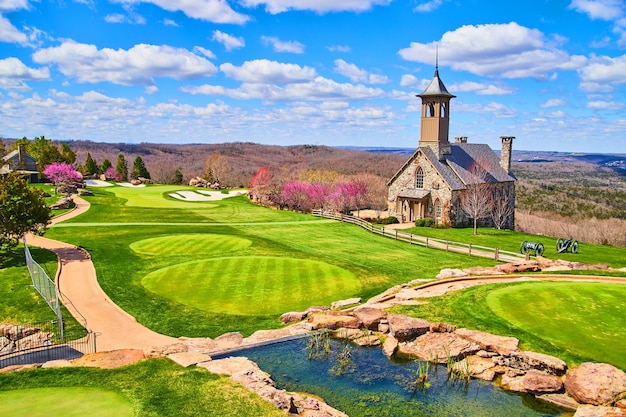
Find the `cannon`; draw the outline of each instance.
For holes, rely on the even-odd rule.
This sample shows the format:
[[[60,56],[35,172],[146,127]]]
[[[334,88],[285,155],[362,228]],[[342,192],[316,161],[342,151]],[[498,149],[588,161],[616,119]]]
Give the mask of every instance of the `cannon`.
[[[524,254],[528,254],[531,250],[532,251],[534,252],[535,256],[542,256],[544,252],[544,247],[542,243],[523,241],[520,246],[520,253]]]
[[[574,240],[571,238],[564,240],[566,239],[559,238],[556,245],[557,253],[561,253],[566,252],[569,250],[574,254],[578,253],[578,248],[579,246],[578,241]]]

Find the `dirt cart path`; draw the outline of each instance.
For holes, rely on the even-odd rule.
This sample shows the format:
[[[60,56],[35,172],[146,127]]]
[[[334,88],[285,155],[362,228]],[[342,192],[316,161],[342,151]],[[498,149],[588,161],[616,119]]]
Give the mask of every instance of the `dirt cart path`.
[[[148,329],[140,324],[131,316],[114,303],[104,292],[98,283],[95,268],[87,252],[82,249],[72,245],[38,236],[28,235],[26,239],[28,244],[50,250],[57,255],[59,262],[59,269],[56,277],[62,296],[63,303],[73,316],[80,322],[86,325],[89,330],[97,333],[96,346],[98,351],[105,351],[130,348],[139,349],[149,346],[160,346],[175,343],[177,339],[159,334]],[[89,203],[79,197],[73,197],[77,207],[72,211],[54,218],[52,224],[83,214],[89,207]]]

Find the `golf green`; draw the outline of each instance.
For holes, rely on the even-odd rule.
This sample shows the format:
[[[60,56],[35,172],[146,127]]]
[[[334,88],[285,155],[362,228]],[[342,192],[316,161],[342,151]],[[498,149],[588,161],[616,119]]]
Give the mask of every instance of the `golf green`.
[[[95,417],[130,417],[134,415],[132,405],[123,397],[115,392],[92,388],[72,387],[65,387],[61,388],[37,388],[6,391],[0,392],[0,415],[16,417],[82,417],[86,416]]]
[[[626,334],[615,329],[626,329],[626,285],[590,283],[533,282],[493,290],[486,298],[487,304],[492,311],[512,324],[563,349],[575,352],[599,361],[613,364],[626,370]]]
[[[130,244],[130,248],[137,253],[151,255],[174,255],[197,254],[210,254],[235,251],[243,249],[251,245],[251,241],[247,239],[233,236],[216,234],[175,234],[136,241]]]
[[[301,311],[313,305],[328,305],[337,299],[337,294],[348,295],[358,293],[361,288],[360,282],[351,272],[324,262],[283,257],[227,257],[182,263],[151,272],[142,279],[142,285],[152,292],[185,305],[205,311],[244,315],[270,315],[283,313],[287,311]]]

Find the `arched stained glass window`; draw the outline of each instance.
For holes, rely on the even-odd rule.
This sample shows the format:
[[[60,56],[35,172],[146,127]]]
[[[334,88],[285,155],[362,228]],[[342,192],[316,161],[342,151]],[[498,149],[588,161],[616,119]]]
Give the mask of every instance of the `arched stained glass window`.
[[[439,199],[437,199],[434,204],[435,210],[435,219],[438,221],[440,221],[442,216],[441,203]]]
[[[419,168],[416,171],[416,180],[415,184],[416,188],[420,189],[423,188],[424,182],[424,175],[423,171],[421,167],[417,167]]]

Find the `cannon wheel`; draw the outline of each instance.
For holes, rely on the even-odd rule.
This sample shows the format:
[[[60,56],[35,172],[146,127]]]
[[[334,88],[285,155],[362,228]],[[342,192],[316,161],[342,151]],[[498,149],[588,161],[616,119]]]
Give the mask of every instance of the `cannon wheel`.
[[[564,243],[564,239],[560,238],[557,241],[556,247],[558,252],[560,252]]]
[[[578,247],[579,245],[577,241],[574,241],[571,248],[572,253],[576,254],[577,252],[578,254]]]
[[[520,253],[522,254],[526,254],[528,249],[526,247],[527,241],[523,241],[520,246]]]
[[[542,256],[544,252],[544,248],[543,244],[539,243],[536,248],[536,252],[535,250],[536,255],[541,256]]]

